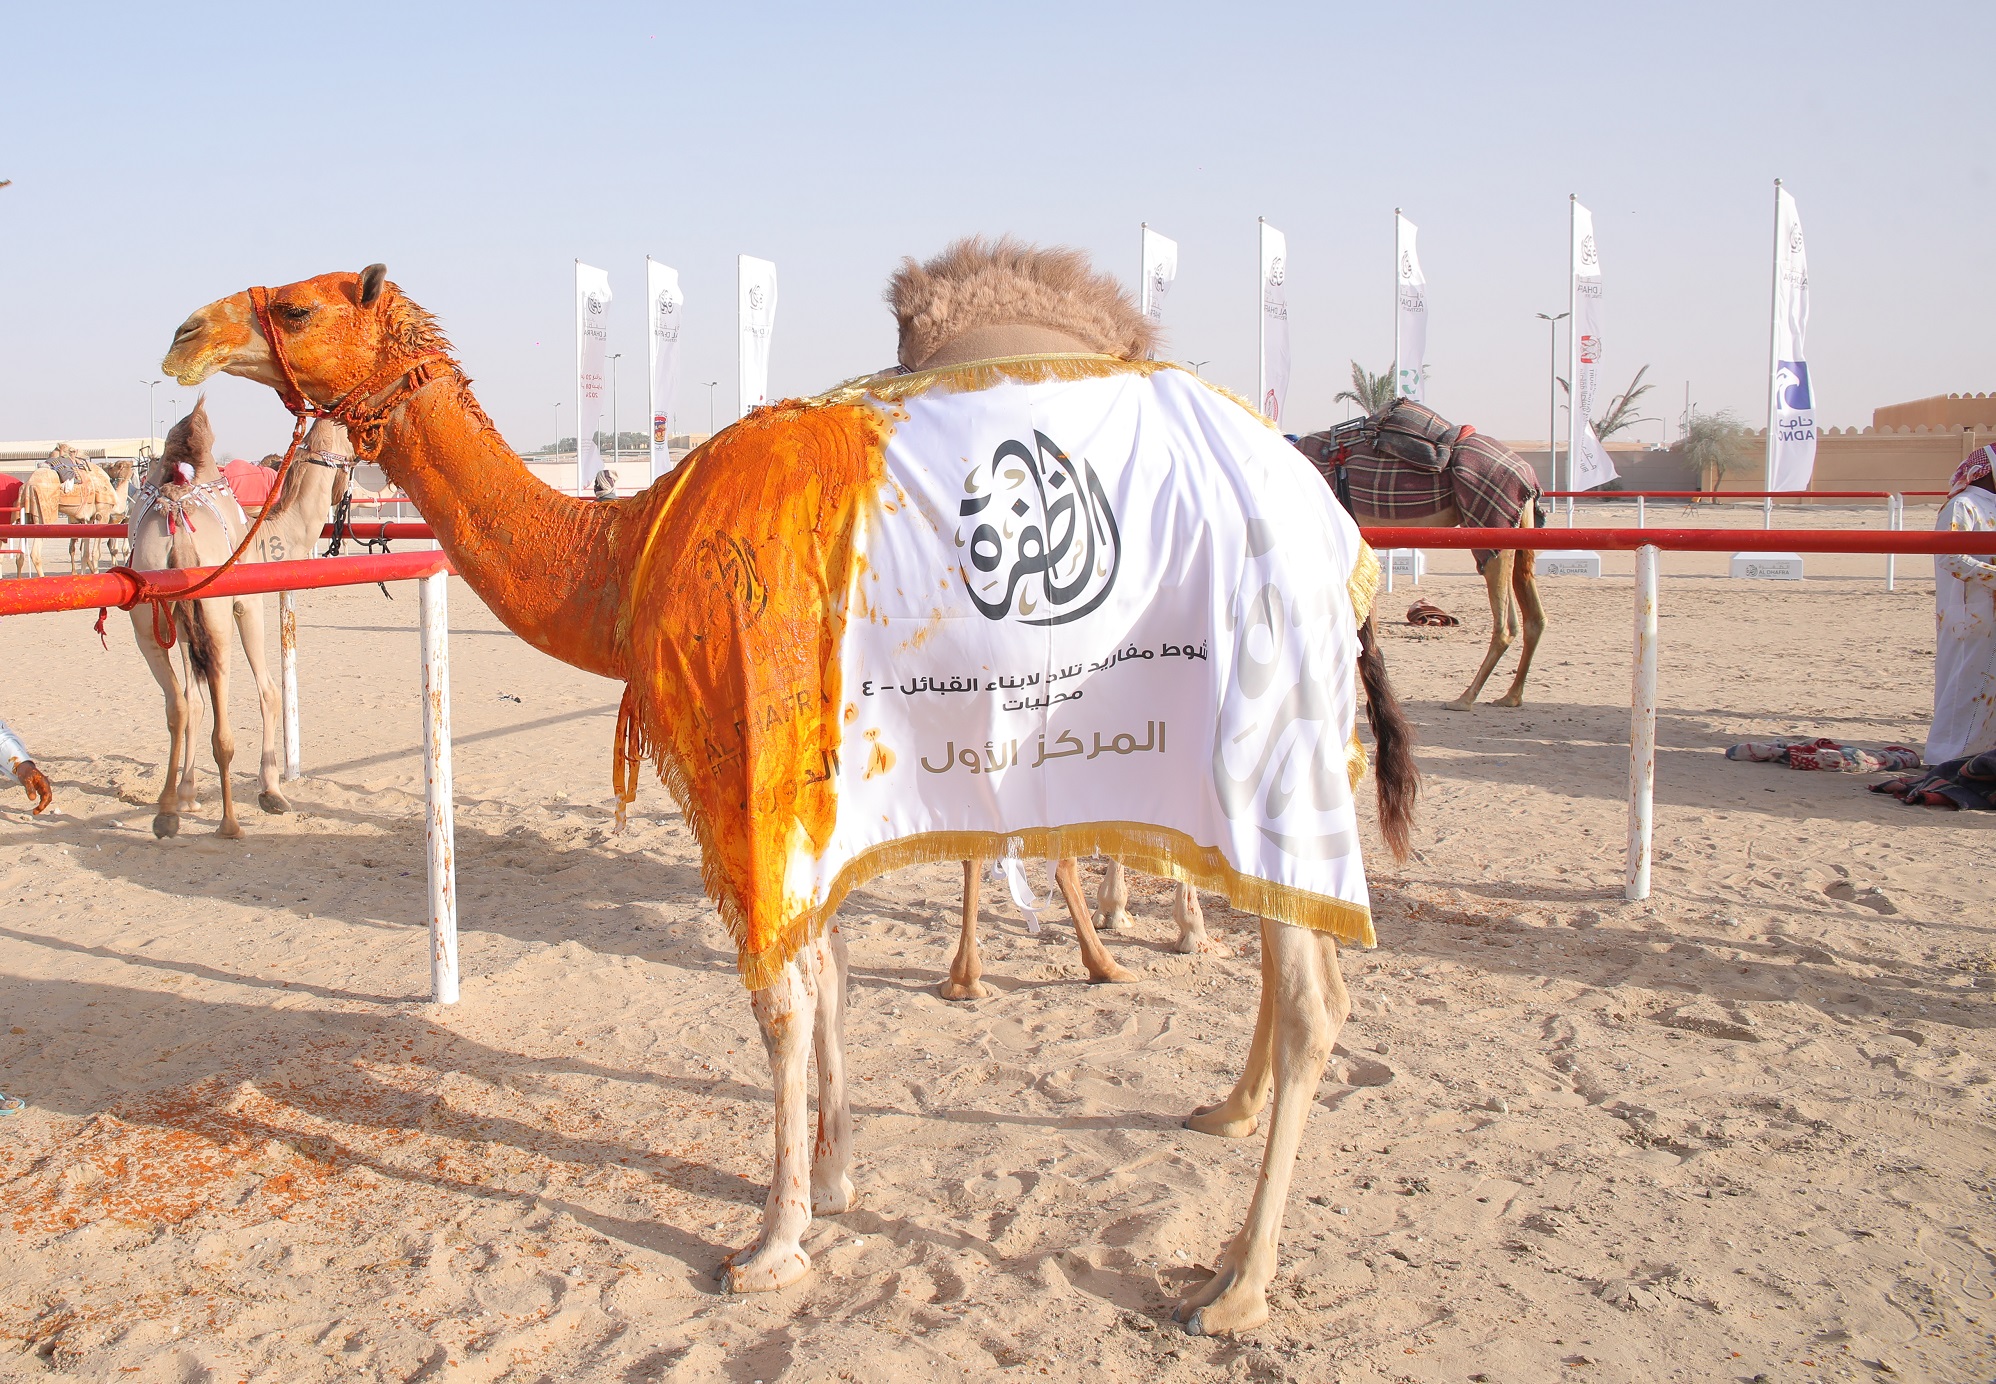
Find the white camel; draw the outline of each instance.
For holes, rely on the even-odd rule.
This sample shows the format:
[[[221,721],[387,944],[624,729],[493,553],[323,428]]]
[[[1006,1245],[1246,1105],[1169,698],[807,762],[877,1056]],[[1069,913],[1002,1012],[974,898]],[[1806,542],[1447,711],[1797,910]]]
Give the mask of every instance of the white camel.
[[[259,806],[270,814],[290,811],[279,787],[280,693],[266,666],[263,596],[199,598],[171,604],[172,632],[184,655],[178,677],[168,647],[159,640],[150,606],[136,605],[131,612],[137,644],[165,697],[170,749],[153,828],[156,837],[178,835],[180,816],[198,807],[192,744],[193,721],[190,692],[196,676],[206,685],[213,717],[212,745],[222,798],[221,837],[240,837],[230,773],[235,744],[228,714],[228,621],[232,615],[258,692],[262,724]],[[213,460],[213,435],[203,400],[173,427],[136,504],[130,528],[131,566],[142,571],[212,566],[223,563],[242,540],[250,525]],[[243,562],[307,558],[345,481],[354,456],[343,426],[323,419],[315,424]]]

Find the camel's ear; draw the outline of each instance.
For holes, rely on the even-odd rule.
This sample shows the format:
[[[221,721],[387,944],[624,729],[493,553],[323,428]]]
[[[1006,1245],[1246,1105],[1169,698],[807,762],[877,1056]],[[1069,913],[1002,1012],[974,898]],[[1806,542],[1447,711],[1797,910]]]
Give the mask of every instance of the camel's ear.
[[[371,306],[378,298],[385,279],[386,272],[385,265],[377,263],[366,267],[360,274],[360,305],[364,307]]]

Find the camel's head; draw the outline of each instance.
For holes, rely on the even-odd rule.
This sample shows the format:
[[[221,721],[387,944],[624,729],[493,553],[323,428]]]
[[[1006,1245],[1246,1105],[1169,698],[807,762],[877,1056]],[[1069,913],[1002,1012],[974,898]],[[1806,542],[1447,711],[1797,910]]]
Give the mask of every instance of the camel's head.
[[[429,315],[411,302],[385,277],[385,266],[375,264],[358,273],[331,273],[269,290],[269,318],[301,393],[313,404],[329,405],[400,359],[449,347]],[[208,304],[181,324],[161,365],[182,384],[197,384],[219,371],[258,381],[283,391],[283,374],[253,311],[248,290]]]
[[[208,480],[219,474],[214,458],[213,431],[206,409],[205,395],[198,399],[193,410],[173,425],[167,435],[162,453],[150,478],[154,484],[184,484],[199,480]]]
[[[1158,329],[1114,277],[1096,270],[1080,250],[1031,246],[1008,236],[992,241],[977,237],[961,239],[924,264],[907,258],[891,279],[885,295],[899,326],[899,362],[908,369],[932,368],[1010,355],[1091,351],[1131,360],[1150,359],[1159,345]]]

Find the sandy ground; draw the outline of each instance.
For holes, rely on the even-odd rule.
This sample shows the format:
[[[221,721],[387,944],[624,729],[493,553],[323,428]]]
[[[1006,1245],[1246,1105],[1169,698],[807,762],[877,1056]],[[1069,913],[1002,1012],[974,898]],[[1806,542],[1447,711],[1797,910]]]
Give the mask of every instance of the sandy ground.
[[[1368,838],[1382,947],[1346,958],[1357,1001],[1300,1157],[1271,1321],[1236,1340],[1187,1339],[1167,1314],[1240,1223],[1261,1150],[1183,1131],[1183,1113],[1225,1091],[1241,1063],[1255,1005],[1253,920],[1206,901],[1229,958],[1174,955],[1164,886],[1141,881],[1136,929],[1110,939],[1136,984],[1088,988],[1064,925],[1032,938],[1008,907],[986,904],[991,1000],[952,1006],[934,996],[952,941],[958,874],[942,868],[881,879],[844,908],[855,964],[850,1031],[861,1208],[813,1227],[816,1272],[792,1290],[738,1301],[716,1294],[712,1269],[754,1226],[768,1169],[768,1071],[686,833],[655,787],[623,836],[607,808],[615,687],[552,663],[517,642],[459,586],[452,593],[464,1002],[440,1011],[427,994],[413,588],[312,593],[302,600],[306,777],[286,818],[254,810],[255,707],[239,675],[234,710],[247,839],[215,839],[212,802],[171,842],[147,830],[163,752],[158,699],[124,628],[101,651],[83,614],[8,621],[0,633],[0,711],[40,750],[64,815],[32,822],[10,795],[0,813],[0,1086],[30,1103],[0,1128],[0,1377],[105,1381],[1158,1379],[1523,1380],[1987,1379],[1996,1374],[1996,1139],[1991,1139],[1996,915],[1984,865],[1996,820],[1903,808],[1847,777],[1725,761],[1730,742],[1805,730],[1872,744],[1923,738],[1932,649],[1930,565],[1909,561],[1889,596],[1876,558],[1821,559],[1801,585],[1721,580],[1722,557],[1665,560],[1655,898],[1621,902],[1631,607],[1627,580],[1549,582],[1553,620],[1527,709],[1444,713],[1483,645],[1480,585],[1447,553],[1419,592],[1468,617],[1460,631],[1388,630],[1389,662],[1423,735],[1427,791],[1414,860],[1398,867]]]

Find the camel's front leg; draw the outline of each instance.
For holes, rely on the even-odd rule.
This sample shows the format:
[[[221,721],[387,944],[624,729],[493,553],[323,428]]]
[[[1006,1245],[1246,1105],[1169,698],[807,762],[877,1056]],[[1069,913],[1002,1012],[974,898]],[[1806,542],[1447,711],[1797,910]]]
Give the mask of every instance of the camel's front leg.
[[[811,1131],[807,1116],[806,1069],[814,1028],[818,983],[818,952],[807,946],[787,964],[773,984],[752,994],[752,1004],[771,1064],[775,1120],[775,1160],[758,1239],[733,1255],[722,1266],[730,1292],[768,1291],[786,1286],[803,1277],[811,1262],[800,1242],[810,1223]]]
[[[1090,983],[1129,982],[1137,978],[1115,962],[1097,936],[1079,880],[1077,862],[1073,857],[1060,859],[1055,871],[1055,877],[1075,926],[1084,964]]]
[[[281,717],[281,699],[278,686],[267,670],[264,640],[264,602],[260,596],[235,598],[234,613],[240,639],[257,691],[261,718],[261,747],[259,771],[259,807],[267,813],[280,814],[290,811],[290,805],[279,790]]]
[[[1510,688],[1497,704],[1509,707],[1521,706],[1528,673],[1545,627],[1545,612],[1538,587],[1531,554],[1520,553],[1512,577],[1513,590],[1522,616],[1522,646],[1516,673]]]
[[[981,960],[978,950],[976,927],[981,898],[982,860],[965,860],[961,928],[959,946],[952,960],[948,979],[939,986],[939,994],[947,1000],[961,1001],[985,998],[990,992],[981,982]]]
[[[1265,983],[1272,981],[1275,992],[1273,1049],[1276,1094],[1261,1175],[1244,1225],[1222,1257],[1213,1278],[1185,1298],[1176,1311],[1190,1334],[1214,1335],[1247,1329],[1268,1319],[1265,1292],[1276,1271],[1278,1239],[1291,1176],[1307,1116],[1336,1038],[1349,1012],[1349,1000],[1339,971],[1334,940],[1325,934],[1264,920],[1261,927],[1265,959],[1273,957],[1273,966],[1264,965]]]
[[[1483,662],[1466,690],[1455,702],[1445,704],[1447,709],[1464,710],[1471,708],[1496,665],[1508,648],[1515,633],[1516,615],[1510,592],[1513,563],[1517,555],[1509,551],[1499,551],[1486,563],[1483,574],[1492,617],[1492,635]]]
[[[836,923],[828,923],[825,935],[815,945],[819,954],[817,1000],[814,1031],[818,1086],[818,1119],[812,1166],[812,1212],[817,1215],[839,1214],[852,1209],[858,1200],[849,1176],[853,1125],[847,1093],[843,1040],[848,968],[846,942]]]
[[[1130,922],[1127,910],[1129,892],[1126,871],[1121,862],[1111,859],[1107,863],[1103,879],[1097,894],[1097,907],[1094,920],[1096,926],[1105,931],[1120,931]]]
[[[242,834],[235,807],[231,769],[235,745],[229,713],[227,623],[218,601],[196,601],[190,618],[205,622],[213,663],[207,674],[213,717],[211,746],[218,773],[222,818],[216,833],[225,838],[239,838]]]

